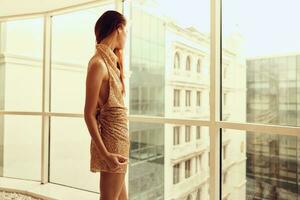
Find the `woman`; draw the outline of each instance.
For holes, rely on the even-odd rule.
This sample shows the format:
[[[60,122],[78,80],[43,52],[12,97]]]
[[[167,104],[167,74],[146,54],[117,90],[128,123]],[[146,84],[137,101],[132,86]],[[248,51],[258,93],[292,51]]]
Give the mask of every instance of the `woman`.
[[[86,80],[86,95],[84,113],[85,121],[91,136],[90,153],[91,153],[90,168],[90,172],[100,172],[100,200],[127,200],[126,188],[124,179],[126,174],[128,161],[130,144],[128,134],[127,121],[127,113],[128,109],[124,106],[124,102],[123,98],[125,92],[122,49],[124,48],[126,37],[126,20],[124,16],[116,11],[109,10],[104,13],[97,21],[95,25],[96,47],[95,53],[89,62]]]

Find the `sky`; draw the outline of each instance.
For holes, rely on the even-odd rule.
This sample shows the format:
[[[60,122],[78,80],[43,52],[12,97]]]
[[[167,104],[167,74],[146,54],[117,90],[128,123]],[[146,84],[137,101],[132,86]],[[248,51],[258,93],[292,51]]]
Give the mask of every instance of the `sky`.
[[[238,32],[243,36],[246,56],[257,56],[289,53],[296,52],[300,52],[300,28],[299,24],[300,14],[299,10],[300,6],[300,0],[223,0],[222,5],[223,38],[234,32]],[[203,32],[210,32],[210,0],[160,0],[161,5],[165,11],[166,15],[170,16],[176,20],[181,26],[194,26],[199,30]]]

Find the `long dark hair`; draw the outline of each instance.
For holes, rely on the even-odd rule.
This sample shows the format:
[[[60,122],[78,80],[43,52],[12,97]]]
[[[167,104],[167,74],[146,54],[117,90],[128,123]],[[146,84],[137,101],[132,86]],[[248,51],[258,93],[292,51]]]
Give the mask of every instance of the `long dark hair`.
[[[121,26],[124,25],[125,27],[126,23],[126,18],[120,13],[116,11],[112,10],[107,10],[109,11],[104,12],[97,21],[94,28],[95,35],[97,44],[99,43],[105,38]],[[118,58],[117,67],[119,68],[120,72],[120,77],[122,84],[123,88],[122,90],[123,96],[125,93],[124,73],[123,60],[123,55],[122,50],[118,49],[114,49],[114,52]]]

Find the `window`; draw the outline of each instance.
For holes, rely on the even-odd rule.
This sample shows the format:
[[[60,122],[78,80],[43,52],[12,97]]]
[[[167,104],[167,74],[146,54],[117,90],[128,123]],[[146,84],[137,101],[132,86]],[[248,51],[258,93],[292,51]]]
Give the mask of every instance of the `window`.
[[[223,145],[223,160],[225,160],[227,155],[227,145]]]
[[[242,141],[240,145],[240,152],[243,153],[244,153],[244,141]]]
[[[176,126],[174,127],[173,128],[173,139],[174,137],[173,141],[173,145],[177,145],[180,144],[180,126]]]
[[[187,107],[190,107],[191,105],[191,90],[186,90],[186,96],[185,103]]]
[[[227,104],[227,93],[224,93],[223,96],[223,105],[226,106]]]
[[[202,168],[202,155],[201,153],[198,157],[199,161],[199,167],[201,171]]]
[[[192,197],[190,193],[187,198],[187,200],[192,200]]]
[[[174,62],[174,69],[180,69],[180,60],[179,53],[177,52],[175,53]]]
[[[200,187],[197,191],[196,200],[201,200],[201,190]]]
[[[190,56],[187,56],[186,61],[186,70],[189,71],[191,70],[190,64],[191,66]]]
[[[199,172],[198,171],[198,157],[196,155],[195,160],[195,173]]]
[[[189,142],[190,140],[190,132],[191,126],[186,125],[185,128],[185,142]]]
[[[197,64],[197,73],[201,73],[201,61],[202,60],[198,59]]]
[[[179,182],[180,181],[179,176],[180,178],[180,163],[179,163],[173,166],[173,184],[175,184]]]
[[[197,97],[196,95],[197,100],[196,98],[196,104],[197,106],[201,106],[201,91],[197,91]]]
[[[208,152],[208,166],[210,166],[210,152]]]
[[[224,66],[224,70],[223,68],[224,71],[223,74],[223,78],[226,79],[227,77],[228,67],[226,66]]]
[[[196,126],[196,139],[200,139],[201,137],[201,127],[200,126]]]
[[[174,107],[179,107],[180,105],[180,90],[178,89],[174,89],[174,99],[173,103]]]
[[[222,183],[225,184],[226,184],[227,174],[229,172],[225,171],[227,172],[224,172],[223,176],[223,180]]]
[[[190,160],[186,160],[188,161],[185,161],[185,178],[187,178],[191,176],[190,169],[191,165],[190,167]]]
[[[42,91],[39,89],[42,88],[42,62],[41,62],[43,55],[43,18],[34,18],[30,19],[14,20],[0,23],[1,28],[0,41],[1,46],[0,51],[1,58],[0,65],[0,104],[1,109],[9,110],[30,111],[41,111],[42,103]],[[81,100],[77,99],[72,99],[77,102]],[[11,59],[19,61],[8,61]],[[2,119],[1,123],[6,120]],[[15,81],[21,79],[23,81]],[[65,109],[69,105],[65,105]],[[72,108],[76,109],[76,105]]]

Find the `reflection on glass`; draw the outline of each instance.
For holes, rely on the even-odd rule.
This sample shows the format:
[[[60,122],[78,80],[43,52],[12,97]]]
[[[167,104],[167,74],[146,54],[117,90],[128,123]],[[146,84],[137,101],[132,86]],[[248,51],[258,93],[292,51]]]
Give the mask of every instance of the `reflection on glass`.
[[[41,111],[42,105],[41,106],[42,98],[42,71],[43,39],[43,19],[39,18],[33,18],[35,19],[30,19],[2,22],[0,22],[0,31],[1,29],[0,39],[0,110],[15,111]]]
[[[299,147],[299,138],[295,136],[289,136],[270,134],[255,132],[249,132],[226,129],[222,129],[222,152],[223,156],[222,165],[222,197],[227,197],[230,199],[255,199],[259,200],[266,199],[297,199],[299,194],[298,189],[299,178],[298,177],[299,172],[298,157]],[[237,192],[237,188],[239,188],[240,193]]]
[[[222,92],[223,96],[222,119],[228,121],[248,122],[255,123],[292,126],[300,126],[300,75],[300,54],[294,52],[299,52],[300,48],[299,36],[300,30],[295,24],[300,15],[297,9],[300,5],[299,1],[286,1],[274,2],[270,0],[262,2],[257,0],[245,2],[234,0],[223,0],[223,31],[222,36],[223,40],[222,59]],[[289,11],[282,15],[278,15],[279,10]],[[266,10],[269,10],[266,16]]]
[[[130,122],[130,138],[131,144],[129,168],[129,199],[175,199],[179,197],[197,196],[202,199],[209,199],[209,143],[208,127],[173,124],[161,124],[139,123]],[[185,140],[187,132],[189,136],[189,141]],[[166,192],[170,195],[165,196]]]
[[[295,136],[287,136],[267,134],[262,134],[250,132],[247,135],[247,180],[250,180],[247,184],[247,196],[252,195],[256,195],[260,199],[268,198],[271,199],[297,199],[299,194],[298,183],[299,185],[299,167],[298,163],[299,157],[298,158],[299,147],[299,138]]]
[[[246,150],[245,152],[246,146],[246,136],[245,131],[238,130],[222,129],[222,136],[221,161],[222,165],[221,182],[222,192],[221,190],[222,199],[246,199],[246,183],[247,179],[246,174]]]
[[[129,124],[130,132],[130,141],[131,141],[129,169],[129,199],[159,199],[163,198],[164,194],[164,129],[163,125],[140,123],[133,123],[133,122]]]
[[[94,176],[97,174],[93,174],[89,172],[90,155],[89,149],[90,147],[90,137],[84,121],[83,119],[79,118],[69,118],[51,117],[50,150],[50,182],[57,183],[74,187],[88,190],[92,191],[99,192],[99,176]]]
[[[0,137],[0,147],[1,145],[0,154],[0,176],[7,177],[12,177],[22,179],[33,180],[40,181],[41,163],[41,136],[40,132],[41,128],[41,117],[37,116],[14,116],[6,115],[8,116],[1,115],[0,118],[1,122]]]
[[[85,92],[85,80],[88,61],[93,55],[95,50],[95,43],[94,26],[97,20],[106,10],[115,8],[112,3],[107,5],[93,8],[52,17],[52,29],[51,74],[51,111],[56,112],[73,112],[81,113],[83,112]]]

